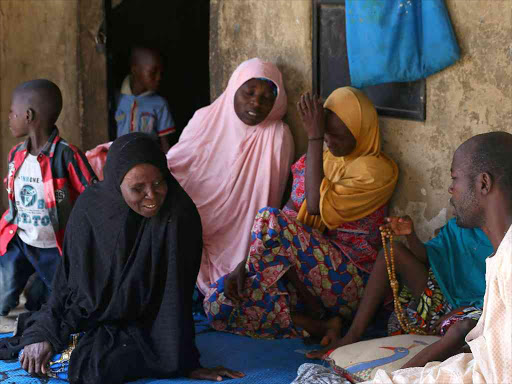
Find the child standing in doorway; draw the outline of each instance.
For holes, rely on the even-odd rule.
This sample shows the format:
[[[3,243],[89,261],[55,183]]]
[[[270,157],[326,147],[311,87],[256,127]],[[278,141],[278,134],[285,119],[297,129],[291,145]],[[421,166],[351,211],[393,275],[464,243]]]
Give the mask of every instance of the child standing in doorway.
[[[117,137],[132,132],[142,132],[150,134],[158,138],[162,149],[166,153],[170,148],[173,137],[176,133],[175,125],[167,101],[156,93],[162,76],[163,70],[162,58],[156,50],[143,47],[134,47],[131,54],[131,73],[124,80],[119,97],[115,116],[117,124]]]
[[[83,153],[60,137],[59,131],[55,125],[62,108],[62,95],[57,85],[47,79],[28,81],[18,86],[13,93],[9,117],[9,128],[14,137],[19,138],[29,136],[26,140],[12,148],[8,156],[8,174],[5,180],[8,195],[9,207],[0,220],[0,315],[5,316],[18,305],[20,295],[30,276],[35,272],[47,291],[36,297],[27,297],[26,308],[36,310],[40,307],[51,288],[51,283],[60,258],[65,227],[73,205],[78,196],[87,186],[96,181],[96,177]]]

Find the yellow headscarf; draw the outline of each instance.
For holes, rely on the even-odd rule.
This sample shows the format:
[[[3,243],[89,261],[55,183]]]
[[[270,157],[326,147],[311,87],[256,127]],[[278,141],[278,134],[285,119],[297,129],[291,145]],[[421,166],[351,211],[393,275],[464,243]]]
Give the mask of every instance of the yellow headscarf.
[[[305,200],[299,211],[298,220],[317,229],[324,230],[326,226],[330,229],[336,228],[342,224],[360,219],[369,215],[389,201],[396,185],[399,171],[394,161],[380,151],[380,133],[377,113],[372,103],[363,92],[351,87],[343,87],[336,90],[330,95],[324,104],[324,108],[331,110],[342,120],[351,132],[356,140],[356,147],[350,155],[342,157],[334,157],[329,150],[324,151],[323,158],[324,178],[320,187],[320,216],[308,214]]]

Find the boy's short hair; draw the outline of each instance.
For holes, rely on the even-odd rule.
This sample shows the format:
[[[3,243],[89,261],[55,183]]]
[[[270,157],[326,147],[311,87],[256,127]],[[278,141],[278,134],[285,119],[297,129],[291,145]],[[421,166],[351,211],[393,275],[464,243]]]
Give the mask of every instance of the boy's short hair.
[[[56,122],[61,112],[63,103],[62,94],[58,86],[50,80],[44,79],[37,79],[22,83],[15,89],[14,94],[23,97],[29,108],[33,108],[36,112],[40,114],[52,124]]]
[[[138,65],[148,55],[152,55],[159,58],[161,61],[162,56],[159,50],[155,48],[150,46],[140,45],[136,45],[132,47],[130,55],[130,66]]]

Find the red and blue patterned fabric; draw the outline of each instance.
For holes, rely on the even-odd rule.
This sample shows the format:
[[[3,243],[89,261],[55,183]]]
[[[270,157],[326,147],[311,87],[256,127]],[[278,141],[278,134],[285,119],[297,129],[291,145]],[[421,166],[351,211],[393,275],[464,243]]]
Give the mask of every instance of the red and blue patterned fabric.
[[[284,275],[291,267],[312,294],[320,299],[324,308],[330,313],[340,315],[348,324],[362,297],[365,285],[378,253],[380,242],[379,226],[383,224],[387,209],[383,206],[369,216],[351,223],[346,223],[334,230],[321,232],[297,221],[297,212],[304,199],[305,155],[292,166],[293,182],[291,198],[295,210],[291,209],[290,204],[282,210],[268,207],[261,209],[256,217],[252,231],[250,251],[246,266],[247,274],[245,290],[247,298],[243,303],[236,305],[224,295],[224,285],[227,274],[213,284],[204,301],[205,312],[212,327],[219,330],[257,338],[288,338],[309,336],[306,331],[294,325],[291,319],[291,313],[302,309],[303,305],[295,290]]]
[[[324,234],[341,249],[350,260],[355,263],[358,268],[365,272],[370,273],[376,258],[377,250],[381,249],[381,239],[378,227],[384,223],[384,218],[387,214],[387,205],[377,210],[372,214],[357,221],[344,223],[343,225],[333,230],[327,230]],[[293,205],[294,211],[298,212],[305,199],[305,178],[306,156],[305,154],[291,167],[293,179],[291,198]]]
[[[291,194],[291,200],[293,203],[294,211],[299,212],[301,206],[305,199],[305,175],[306,159],[306,155],[303,155],[297,162],[293,164],[291,168],[293,179],[292,189]]]

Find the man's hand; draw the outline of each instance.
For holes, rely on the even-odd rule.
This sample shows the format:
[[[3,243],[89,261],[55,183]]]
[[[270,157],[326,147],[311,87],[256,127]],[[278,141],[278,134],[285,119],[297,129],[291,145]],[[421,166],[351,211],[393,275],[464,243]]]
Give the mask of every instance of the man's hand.
[[[386,230],[390,231],[392,235],[397,236],[404,236],[412,234],[414,231],[414,225],[412,219],[408,216],[403,216],[401,217],[386,217],[385,219],[387,223],[381,226],[380,229],[381,231]]]
[[[193,371],[189,374],[189,378],[194,379],[202,380],[219,381],[223,381],[222,377],[227,377],[235,379],[238,378],[242,378],[246,375],[244,373],[219,366],[214,368],[199,368]]]
[[[42,342],[31,344],[24,347],[22,354],[20,358],[20,362],[23,369],[31,375],[46,376],[47,372],[46,366],[50,359],[53,354],[53,351],[50,343],[46,341]]]

